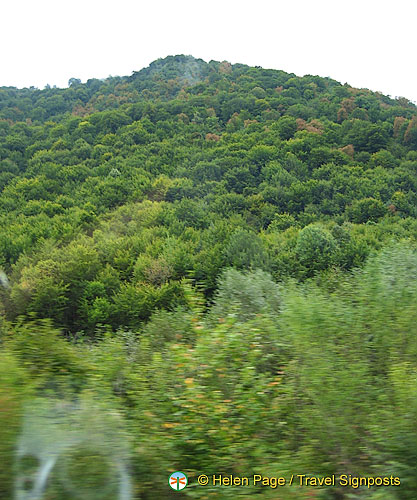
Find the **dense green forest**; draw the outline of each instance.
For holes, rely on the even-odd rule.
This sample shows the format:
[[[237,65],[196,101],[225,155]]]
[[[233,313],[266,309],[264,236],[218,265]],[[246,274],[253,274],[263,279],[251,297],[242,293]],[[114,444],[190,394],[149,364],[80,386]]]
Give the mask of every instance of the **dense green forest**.
[[[84,401],[92,414],[96,406],[117,420],[117,432],[122,432],[134,499],[197,498],[334,499],[411,500],[417,497],[417,107],[405,98],[393,98],[326,78],[199,59],[188,56],[169,56],[128,77],[82,81],[72,78],[67,89],[0,87],[0,346],[0,499],[13,499],[17,477],[36,469],[36,456],[23,472],[16,465],[16,447],[28,406],[38,401]],[[294,474],[400,477],[401,486],[373,488],[331,487],[199,487],[195,479],[200,474],[287,476]],[[58,474],[48,479],[44,499],[116,499],[117,484],[98,494],[103,473],[88,450],[65,466],[79,494],[67,493]],[[168,476],[177,469],[187,473],[190,485],[180,493],[168,490]],[[105,423],[97,426],[97,441],[107,438]]]

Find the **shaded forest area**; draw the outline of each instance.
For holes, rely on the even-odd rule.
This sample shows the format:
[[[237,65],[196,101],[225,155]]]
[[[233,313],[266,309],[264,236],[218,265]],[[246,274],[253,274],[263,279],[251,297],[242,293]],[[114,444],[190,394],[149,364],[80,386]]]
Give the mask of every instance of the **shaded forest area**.
[[[169,499],[168,475],[178,469],[188,474],[190,485],[180,494],[192,498],[338,499],[409,500],[416,498],[417,422],[417,107],[405,98],[393,98],[317,76],[303,76],[224,62],[206,62],[189,56],[169,56],[129,76],[83,82],[72,78],[67,89],[0,88],[0,260],[2,272],[0,331],[0,498],[11,499],[16,478],[15,449],[27,403],[38,397],[93,401],[115,416],[126,437],[134,499]],[[240,475],[342,474],[401,477],[401,486],[390,488],[257,488],[197,487],[195,478],[201,473]],[[84,467],[91,486],[83,498],[92,499],[104,473]],[[58,479],[49,480],[45,498],[69,499]],[[113,489],[99,498],[116,499]]]

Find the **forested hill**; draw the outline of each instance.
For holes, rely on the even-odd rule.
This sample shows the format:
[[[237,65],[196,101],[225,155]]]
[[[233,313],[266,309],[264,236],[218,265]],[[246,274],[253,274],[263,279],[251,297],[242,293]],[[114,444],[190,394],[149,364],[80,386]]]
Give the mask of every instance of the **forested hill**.
[[[164,500],[171,498],[168,479],[175,470],[188,474],[189,485],[181,495],[196,499],[322,499],[412,500],[416,499],[417,415],[417,107],[404,98],[395,99],[316,76],[299,77],[284,72],[177,56],[157,61],[130,76],[82,82],[72,78],[68,89],[0,88],[0,499],[23,498],[95,499]],[[288,480],[285,487],[250,485],[241,488],[197,484],[199,474],[249,477],[255,474]],[[289,486],[290,476],[312,474],[322,479],[343,474],[350,484]]]
[[[84,84],[72,78],[68,89],[0,88],[0,263],[11,284],[3,293],[3,311],[10,320],[24,314],[52,318],[56,325],[68,332],[83,331],[93,335],[98,323],[118,327],[139,327],[156,308],[173,308],[184,302],[181,280],[187,277],[200,287],[209,301],[223,268],[264,269],[277,281],[292,277],[302,281],[318,273],[360,267],[370,253],[394,239],[415,238],[417,207],[417,108],[405,98],[394,99],[316,76],[299,77],[280,71],[223,62],[206,62],[189,56],[169,56],[128,77],[89,80]]]

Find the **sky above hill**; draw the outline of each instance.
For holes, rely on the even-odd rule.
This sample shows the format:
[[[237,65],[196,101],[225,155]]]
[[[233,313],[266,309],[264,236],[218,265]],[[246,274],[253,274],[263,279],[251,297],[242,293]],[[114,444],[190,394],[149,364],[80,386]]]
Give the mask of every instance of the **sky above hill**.
[[[22,0],[2,4],[0,86],[35,87],[42,88],[47,84],[66,88],[69,78],[87,79],[130,74],[141,69],[157,58],[178,54],[192,55],[205,60],[223,60],[268,68],[279,69],[299,75],[312,74],[329,77],[356,87],[364,87],[393,96],[403,96],[417,102],[415,54],[415,29],[417,5],[413,0],[352,0],[348,3],[331,0],[299,0],[295,2],[279,0],[259,0],[249,3],[233,0],[212,0],[208,2],[155,0],[148,2],[137,0],[75,0],[68,2],[53,0]]]

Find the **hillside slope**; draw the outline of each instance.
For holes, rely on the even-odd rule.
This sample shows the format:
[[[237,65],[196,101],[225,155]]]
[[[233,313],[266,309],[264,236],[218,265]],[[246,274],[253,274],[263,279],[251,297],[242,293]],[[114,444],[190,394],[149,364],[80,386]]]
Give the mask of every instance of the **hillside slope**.
[[[324,77],[311,76],[299,77],[279,71],[195,59],[190,56],[171,56],[127,77],[91,80],[83,84],[73,78],[69,89],[0,89],[0,227],[0,261],[12,284],[3,302],[8,318],[29,313],[52,318],[58,326],[74,333],[79,329],[93,332],[97,324],[138,327],[156,307],[173,307],[184,301],[178,284],[185,276],[200,284],[209,299],[222,269],[231,265],[237,269],[262,268],[279,280],[294,277],[301,280],[332,267],[346,270],[361,264],[369,253],[394,237],[415,237],[417,194],[417,107],[403,99],[396,100],[365,90],[358,90]],[[129,306],[132,297],[139,306]]]

